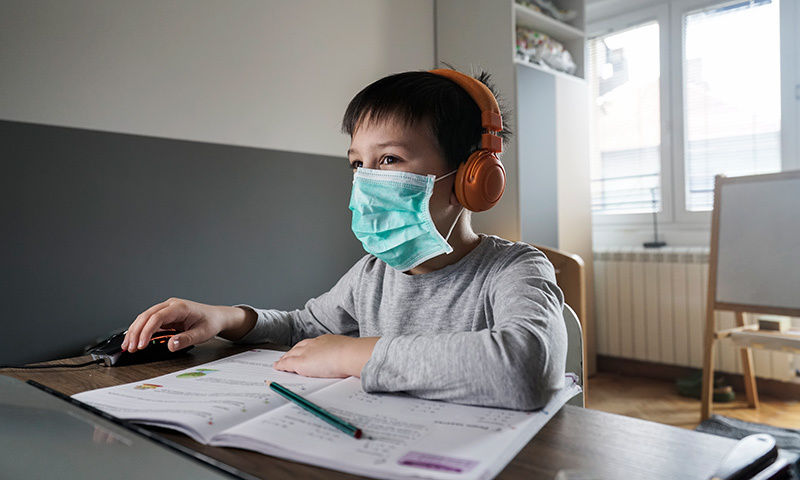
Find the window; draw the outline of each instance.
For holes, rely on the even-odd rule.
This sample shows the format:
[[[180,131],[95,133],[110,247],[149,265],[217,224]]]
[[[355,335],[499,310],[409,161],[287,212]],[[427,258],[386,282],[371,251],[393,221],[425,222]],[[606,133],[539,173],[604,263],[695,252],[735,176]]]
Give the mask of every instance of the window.
[[[721,173],[731,176],[776,172],[781,170],[780,129],[781,125],[779,11],[777,1],[762,0],[733,4],[690,13],[684,16],[683,35],[683,76],[685,184],[686,197],[685,206],[687,211],[710,210],[713,206],[714,175]]]
[[[660,207],[659,185],[660,179],[660,147],[659,25],[655,21],[630,29],[590,40],[590,75],[594,100],[591,126],[593,143],[591,163],[592,177],[592,210],[606,213],[634,213],[658,211]]]
[[[701,0],[665,0],[663,6],[627,14],[615,22],[606,21],[601,34],[593,36],[589,42],[589,81],[593,96],[591,149],[592,205],[597,220],[625,223],[652,221],[654,211],[666,222],[689,219],[712,208],[714,175],[721,173],[731,176],[781,171],[780,11],[778,0],[756,0],[713,3]]]

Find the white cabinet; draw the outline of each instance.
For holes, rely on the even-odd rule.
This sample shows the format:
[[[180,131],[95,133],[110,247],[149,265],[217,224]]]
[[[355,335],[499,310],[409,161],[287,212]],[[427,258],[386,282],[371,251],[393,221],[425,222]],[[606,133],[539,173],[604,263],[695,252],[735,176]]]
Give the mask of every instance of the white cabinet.
[[[507,173],[508,184],[503,199],[490,211],[472,216],[476,231],[496,234],[508,238],[551,247],[580,255],[586,264],[587,317],[593,316],[591,200],[589,169],[589,91],[585,76],[584,6],[582,0],[554,0],[562,10],[574,10],[578,13],[570,23],[560,22],[508,0],[436,0],[436,53],[438,66],[449,65],[468,74],[480,69],[490,72],[501,94],[500,102],[511,108],[512,115],[505,119],[515,134],[502,157]],[[516,54],[516,25],[524,25],[538,30],[563,44],[578,65],[574,76],[520,61]],[[594,336],[591,318],[582,319],[587,337],[587,372],[593,372]]]

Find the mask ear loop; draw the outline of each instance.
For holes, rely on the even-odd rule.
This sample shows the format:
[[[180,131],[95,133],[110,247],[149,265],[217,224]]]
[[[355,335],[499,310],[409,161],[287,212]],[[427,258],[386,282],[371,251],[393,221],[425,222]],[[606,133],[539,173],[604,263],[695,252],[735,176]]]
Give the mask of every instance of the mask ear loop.
[[[452,175],[457,173],[458,170],[457,169],[455,170],[450,172],[444,175],[437,178],[435,178],[434,183],[435,183],[448,177]]]
[[[461,208],[458,213],[455,220],[450,228],[446,237],[445,238],[445,242],[448,242],[451,235],[465,209],[462,205]]]
[[[445,242],[448,242],[451,235],[454,229],[464,210],[463,204],[457,215],[455,220],[451,226],[445,238]],[[434,183],[439,181],[452,175],[457,173],[458,169],[448,173],[442,176],[435,179]]]

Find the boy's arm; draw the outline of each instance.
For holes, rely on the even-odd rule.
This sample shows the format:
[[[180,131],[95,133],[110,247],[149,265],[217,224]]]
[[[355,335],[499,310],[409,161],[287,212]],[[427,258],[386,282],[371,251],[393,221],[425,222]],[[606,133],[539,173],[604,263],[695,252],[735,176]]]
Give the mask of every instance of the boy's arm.
[[[534,258],[527,269],[524,261],[516,263],[496,276],[491,292],[492,324],[483,330],[417,335],[384,336],[376,343],[372,357],[362,371],[362,386],[369,392],[406,392],[419,397],[468,404],[527,410],[541,408],[564,383],[566,348],[566,330],[562,316],[563,296],[556,285],[552,266]],[[451,315],[469,315],[470,311],[451,311]]]
[[[277,370],[287,371],[310,377],[341,378],[352,376],[360,377],[362,369],[371,356],[379,337],[356,338],[340,335],[328,335],[307,339],[299,342],[273,365]]]

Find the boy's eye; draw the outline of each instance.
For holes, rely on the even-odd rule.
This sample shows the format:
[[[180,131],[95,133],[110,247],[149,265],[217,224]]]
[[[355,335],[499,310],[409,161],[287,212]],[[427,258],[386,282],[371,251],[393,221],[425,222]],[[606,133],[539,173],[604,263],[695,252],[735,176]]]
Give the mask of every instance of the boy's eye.
[[[396,157],[391,155],[385,155],[381,160],[381,164],[384,165],[389,165],[395,163],[396,163],[400,160]]]
[[[359,160],[354,160],[350,162],[350,166],[352,170],[355,170],[363,166],[363,162]]]

